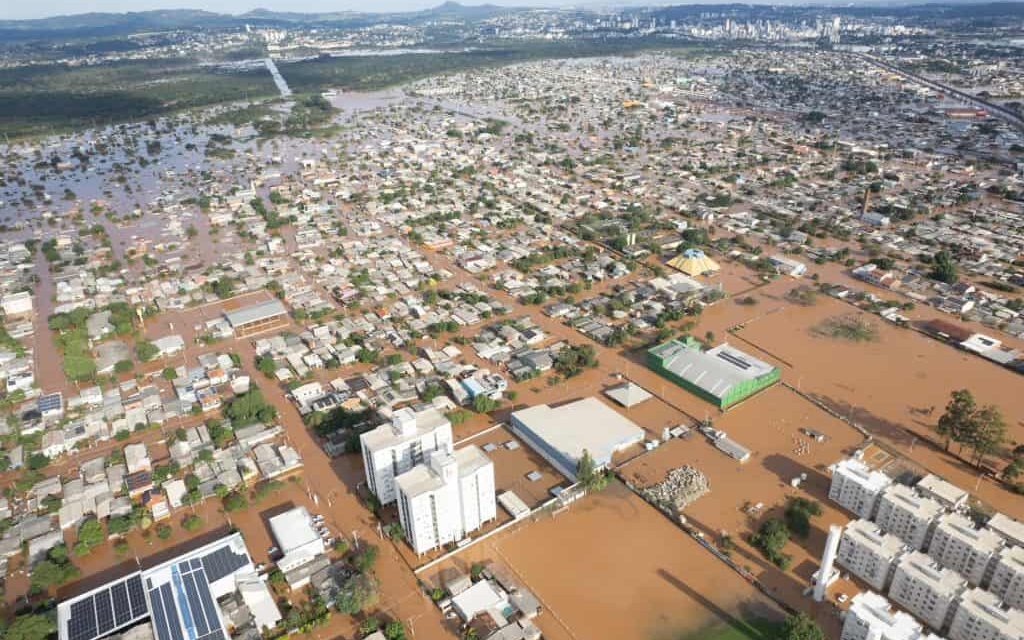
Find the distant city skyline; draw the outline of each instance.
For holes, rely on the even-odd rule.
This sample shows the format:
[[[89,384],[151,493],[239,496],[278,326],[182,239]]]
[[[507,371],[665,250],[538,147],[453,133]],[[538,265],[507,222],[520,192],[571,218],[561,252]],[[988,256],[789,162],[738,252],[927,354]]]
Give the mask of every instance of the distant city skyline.
[[[30,3],[6,3],[0,10],[0,20],[24,20],[92,13],[119,13],[182,9],[201,10],[224,14],[241,14],[258,9],[296,13],[365,12],[384,13],[425,10],[441,5],[445,0],[380,0],[370,4],[348,0],[308,0],[298,3],[288,0],[51,0],[41,5]],[[492,5],[514,7],[565,7],[608,8],[638,6],[660,6],[706,4],[729,4],[730,0],[647,1],[638,0],[467,0],[458,2],[466,6]],[[845,6],[855,5],[876,6],[902,6],[920,4],[974,4],[987,2],[991,0],[903,0],[895,2],[884,0],[871,0],[848,2],[829,0],[744,0],[744,4],[755,4]]]

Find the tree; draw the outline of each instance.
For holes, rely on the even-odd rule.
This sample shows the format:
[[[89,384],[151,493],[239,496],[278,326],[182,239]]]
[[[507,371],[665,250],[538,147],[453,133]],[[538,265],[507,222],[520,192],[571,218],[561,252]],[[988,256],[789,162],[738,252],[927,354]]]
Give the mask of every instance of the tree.
[[[348,578],[341,587],[335,599],[335,606],[340,612],[352,615],[358,614],[377,601],[377,581],[371,574],[357,573]]]
[[[958,278],[956,265],[948,251],[942,250],[937,253],[933,258],[933,267],[930,273],[930,277],[938,281],[948,284],[953,284],[957,282]]]
[[[200,517],[196,515],[192,514],[185,517],[182,522],[182,527],[186,530],[191,532],[196,530],[200,528],[203,523]]]
[[[385,625],[384,634],[386,640],[405,640],[406,636],[405,630],[403,625],[399,620],[394,620]]]
[[[761,550],[764,555],[774,564],[784,570],[788,567],[791,557],[781,551],[789,540],[790,533],[785,523],[781,519],[773,518],[763,522],[756,534],[752,535],[750,539],[751,544]]]
[[[31,573],[30,584],[33,589],[43,590],[52,585],[59,585],[72,578],[78,575],[78,569],[70,564],[61,564],[48,559],[36,564]]]
[[[272,378],[277,367],[275,360],[271,357],[267,356],[258,356],[256,359],[256,367],[262,374],[268,378]]]
[[[487,396],[482,394],[477,394],[473,400],[473,409],[478,413],[488,413],[492,411],[497,407],[498,403]]]
[[[973,430],[967,443],[974,452],[974,464],[980,468],[983,464],[985,457],[999,450],[1006,441],[1006,426],[1005,421],[999,408],[993,405],[986,405],[975,413],[973,421]]]
[[[162,540],[166,540],[170,538],[173,532],[172,528],[169,525],[161,523],[163,524],[158,525],[156,529],[157,536]]]
[[[94,517],[85,520],[80,526],[78,532],[78,538],[74,549],[77,554],[84,555],[90,552],[92,548],[102,543],[106,537],[102,526],[98,520]]]
[[[1011,483],[1014,483],[1024,472],[1024,458],[1016,458],[1003,469],[1001,475],[1004,481]]]
[[[146,341],[139,341],[135,347],[136,358],[141,362],[148,362],[158,355],[159,350],[152,342]]]
[[[377,559],[379,551],[374,545],[366,544],[352,559],[352,565],[361,573],[366,573],[372,569]]]
[[[599,491],[605,488],[608,482],[608,477],[605,472],[596,468],[595,462],[589,451],[584,450],[580,459],[577,464],[576,479],[586,491]]]
[[[56,632],[56,625],[51,617],[43,614],[27,614],[16,617],[3,635],[5,640],[45,640],[52,634]]]
[[[971,392],[966,389],[952,391],[950,400],[943,415],[939,418],[936,428],[936,432],[945,439],[945,448],[947,452],[951,441],[962,442],[964,435],[970,432],[972,428],[970,424],[976,411],[976,404]]]
[[[813,619],[809,617],[806,613],[801,612],[795,615],[791,615],[786,618],[784,622],[779,636],[780,640],[826,640],[825,634],[816,623]]]
[[[162,370],[162,376],[165,380],[172,381],[177,378],[177,373],[173,367],[167,367]]]
[[[227,494],[223,498],[223,504],[225,511],[231,512],[243,509],[248,506],[248,501],[242,493],[236,491]]]
[[[816,501],[801,497],[796,497],[790,499],[787,503],[784,514],[785,521],[789,529],[801,537],[807,537],[810,531],[810,521],[812,517],[820,516],[822,512],[822,506]]]

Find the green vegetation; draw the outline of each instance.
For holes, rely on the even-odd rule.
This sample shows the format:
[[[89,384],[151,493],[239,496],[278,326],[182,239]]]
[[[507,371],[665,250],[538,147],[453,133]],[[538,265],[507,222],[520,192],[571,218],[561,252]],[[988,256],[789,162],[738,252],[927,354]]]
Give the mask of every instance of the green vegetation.
[[[32,613],[17,616],[11,624],[3,632],[3,640],[44,640],[57,631],[56,624],[53,618],[49,615]]]
[[[79,528],[77,540],[73,548],[76,555],[87,555],[95,547],[101,544],[107,538],[101,523],[94,516],[83,521]]]
[[[721,623],[686,636],[684,640],[779,640],[780,623],[765,619],[744,620],[733,618],[727,622]]]
[[[576,475],[576,479],[586,491],[601,491],[606,487],[611,476],[607,470],[598,470],[591,454],[585,449],[577,464]]]
[[[145,118],[212,104],[278,95],[272,79],[264,69],[226,71],[199,67],[192,59],[173,60],[142,60],[72,67],[62,64],[42,65],[0,69],[0,128],[13,138],[51,134],[75,128]]]
[[[192,532],[197,530],[202,527],[203,523],[202,519],[198,515],[190,514],[183,519],[182,526],[186,531]]]
[[[845,314],[828,318],[813,326],[810,331],[813,335],[855,342],[876,342],[879,338],[877,326],[872,322],[865,319],[859,314]]]
[[[763,522],[757,533],[753,534],[750,538],[750,543],[761,551],[766,558],[782,570],[786,570],[792,560],[791,556],[782,552],[782,550],[790,538],[790,532],[784,521],[776,518],[772,518]]]
[[[929,274],[932,279],[948,284],[955,284],[958,280],[958,274],[956,264],[949,252],[942,250],[935,254],[932,262],[933,267]]]
[[[980,468],[986,456],[998,452],[1006,441],[1006,423],[999,408],[992,404],[978,407],[972,393],[966,389],[960,389],[952,392],[944,414],[940,417],[936,426],[936,432],[945,439],[944,445],[947,451],[951,442],[959,443],[960,452],[965,446],[973,453],[971,462]]]
[[[151,342],[147,341],[140,341],[135,346],[135,352],[137,359],[141,362],[147,362],[153,359],[159,353],[159,349]]]
[[[790,531],[805,539],[810,533],[810,522],[812,518],[822,515],[822,507],[818,502],[804,497],[793,497],[788,500],[784,513],[784,517],[786,524]]]
[[[580,374],[585,368],[592,368],[597,367],[599,363],[596,356],[596,351],[592,345],[585,344],[579,345],[568,346],[559,351],[554,360],[554,369],[563,376],[567,378]]]
[[[235,426],[243,426],[257,422],[266,423],[272,422],[277,416],[277,410],[265,401],[259,389],[255,388],[234,398],[226,408],[225,415],[230,418]]]
[[[826,636],[813,619],[809,617],[806,613],[801,612],[797,614],[788,616],[785,620],[778,636],[779,640],[826,640]]]

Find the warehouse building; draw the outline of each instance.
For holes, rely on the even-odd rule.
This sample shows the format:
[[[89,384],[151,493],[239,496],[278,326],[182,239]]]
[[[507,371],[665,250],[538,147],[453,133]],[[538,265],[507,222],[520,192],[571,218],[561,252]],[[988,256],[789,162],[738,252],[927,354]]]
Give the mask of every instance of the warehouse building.
[[[287,309],[279,300],[273,299],[226,312],[225,317],[235,336],[241,338],[271,330],[286,327],[289,321]]]
[[[239,598],[248,610],[257,636],[265,628],[274,628],[282,618],[264,582],[260,580],[240,534],[235,533],[149,568],[137,571],[60,603],[57,611],[59,640],[98,640],[138,625],[148,619],[155,640],[226,640],[229,636],[225,616],[218,602],[230,598]]]
[[[277,566],[283,572],[290,589],[300,589],[309,583],[313,569],[323,563],[316,561],[325,559],[325,545],[315,526],[311,515],[305,507],[299,506],[270,518],[268,524],[282,556],[277,562]]]
[[[883,473],[872,470],[858,458],[849,458],[829,466],[832,473],[829,492],[829,498],[847,510],[862,518],[872,519],[875,513],[875,508],[884,489],[891,484],[891,479]]]
[[[1019,640],[1024,637],[1024,612],[1008,607],[995,595],[978,588],[963,593],[947,635],[949,640]]]
[[[565,476],[574,481],[578,463],[585,450],[592,457],[597,468],[604,468],[611,465],[613,454],[643,441],[645,433],[643,429],[605,404],[595,397],[589,397],[556,407],[539,405],[511,413],[511,426],[514,432],[521,437],[535,450]]]
[[[844,529],[836,559],[838,563],[877,591],[885,592],[892,577],[899,557],[908,550],[902,540],[891,534],[884,533],[877,525],[866,520],[860,519],[849,523]]]
[[[681,340],[671,340],[647,351],[647,364],[651,369],[692,393],[724,410],[777,383],[780,376],[779,369],[753,357],[725,343],[705,351],[702,344],[690,335]]]
[[[908,486],[900,484],[892,484],[885,489],[879,499],[875,521],[882,529],[897,536],[915,550],[923,550],[927,547],[931,537],[932,528],[938,517],[945,512],[941,504],[930,497],[922,496]]]

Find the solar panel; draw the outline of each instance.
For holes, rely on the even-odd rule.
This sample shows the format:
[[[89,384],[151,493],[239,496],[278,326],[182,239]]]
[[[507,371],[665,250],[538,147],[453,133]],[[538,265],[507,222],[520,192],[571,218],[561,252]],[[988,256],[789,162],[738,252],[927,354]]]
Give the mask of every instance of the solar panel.
[[[111,587],[110,592],[117,626],[125,625],[133,616],[130,605],[127,588],[124,583],[117,583]]]
[[[219,628],[220,624],[215,605],[209,588],[209,584],[202,584],[201,581],[197,580],[198,593],[202,603],[205,614],[209,623],[208,627],[211,631]]]
[[[153,625],[159,640],[172,640],[171,633],[167,621],[162,600],[159,589],[155,589],[150,592],[150,596],[152,603]]]
[[[189,610],[199,636],[205,635],[209,632],[210,628],[198,594],[196,585],[195,574],[190,574],[183,577],[182,582],[183,582]]]
[[[131,605],[132,617],[138,617],[144,615],[147,611],[147,607],[140,576],[134,576],[125,583],[128,593],[129,600]]]
[[[94,600],[96,608],[97,624],[97,634],[104,634],[112,630],[115,625],[115,619],[111,599],[110,590],[105,590],[95,595]]]
[[[245,566],[248,562],[248,557],[244,554],[237,554],[229,546],[224,546],[209,554],[203,556],[202,563],[208,582],[213,583]]]
[[[170,629],[172,640],[183,640],[180,624],[178,624],[178,613],[177,606],[173,598],[171,588],[169,582],[160,586],[161,598],[167,611],[168,623],[167,625]]]

